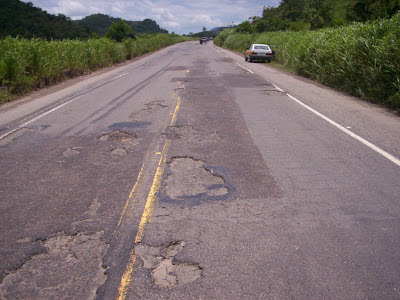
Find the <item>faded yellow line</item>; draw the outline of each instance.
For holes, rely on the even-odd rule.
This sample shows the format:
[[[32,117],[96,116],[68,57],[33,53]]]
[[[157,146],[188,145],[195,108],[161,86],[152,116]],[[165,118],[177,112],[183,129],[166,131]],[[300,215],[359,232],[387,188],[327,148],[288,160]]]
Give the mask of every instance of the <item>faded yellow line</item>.
[[[133,187],[126,203],[124,208],[117,226],[118,229],[120,226],[124,216],[131,202],[133,206],[136,200],[134,197],[135,193],[141,179],[144,168],[144,163],[139,173],[136,181]]]
[[[173,115],[170,125],[173,126],[176,121],[177,117],[177,113],[180,107],[180,101],[181,103],[180,97],[180,95],[177,100],[177,102]]]
[[[151,219],[154,209],[154,204],[156,200],[156,194],[159,190],[161,185],[162,177],[165,169],[166,157],[167,152],[169,147],[171,143],[171,140],[167,140],[164,146],[158,165],[156,173],[154,178],[153,183],[148,196],[142,217],[135,240],[135,244],[141,242],[146,224],[151,221]]]
[[[163,149],[157,168],[149,194],[146,203],[134,243],[136,244],[141,242],[146,224],[151,221],[151,218],[154,210],[154,206],[156,199],[156,195],[160,188],[163,174],[165,169],[166,157],[171,140],[167,140],[164,145]],[[130,259],[123,275],[121,281],[116,299],[121,300],[125,300],[128,293],[128,289],[132,281],[134,272],[134,268],[136,260],[136,256],[133,248],[131,254]]]
[[[147,223],[151,221],[151,218],[153,214],[155,202],[157,198],[156,195],[160,188],[162,180],[162,178],[165,168],[168,150],[171,144],[171,140],[167,139],[163,147],[151,188],[147,198],[146,203],[139,226],[137,234],[135,238],[134,244],[140,243],[143,237],[145,228]],[[135,269],[136,257],[135,253],[133,248],[131,253],[130,258],[123,275],[121,280],[116,299],[121,300],[125,300],[128,294],[128,290],[133,279]],[[180,106],[181,101],[179,96],[176,105],[171,122],[171,126],[175,124]]]

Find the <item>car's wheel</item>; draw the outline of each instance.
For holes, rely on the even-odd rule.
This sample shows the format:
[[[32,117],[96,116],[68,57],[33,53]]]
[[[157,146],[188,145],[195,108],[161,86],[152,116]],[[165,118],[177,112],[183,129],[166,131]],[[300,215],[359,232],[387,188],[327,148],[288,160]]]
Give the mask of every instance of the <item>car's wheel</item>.
[[[267,63],[271,63],[271,62],[270,58],[268,61],[267,59]]]
[[[249,57],[249,62],[252,62],[253,61],[250,55]]]

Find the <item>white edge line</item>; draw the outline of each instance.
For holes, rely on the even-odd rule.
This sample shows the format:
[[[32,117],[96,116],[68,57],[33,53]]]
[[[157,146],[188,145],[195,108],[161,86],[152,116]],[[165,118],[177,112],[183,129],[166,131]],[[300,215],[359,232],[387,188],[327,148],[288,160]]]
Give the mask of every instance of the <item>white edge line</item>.
[[[111,80],[115,80],[127,75],[128,74],[130,73],[128,72],[129,73],[124,73],[112,78]]]
[[[68,104],[80,98],[80,96],[77,97],[72,99],[48,111],[36,117],[21,125],[17,128],[10,131],[0,136],[0,140],[4,139],[5,138],[15,132],[30,124],[43,117],[51,113]],[[129,74],[129,72],[127,72],[112,78],[111,79],[110,81],[113,81]]]
[[[10,135],[16,131],[20,129],[21,128],[17,128],[15,129],[14,129],[0,136],[0,140],[1,140]]]
[[[245,67],[238,63],[234,63],[236,64],[240,67],[247,71],[251,73],[255,73],[254,72]]]
[[[0,136],[0,140],[1,140],[15,132],[30,124],[43,117],[51,113],[68,104],[80,98],[80,96],[77,97],[66,102],[44,113],[32,119],[21,125],[17,128],[10,131]]]
[[[387,159],[399,166],[400,166],[400,160],[395,157],[389,153],[378,147],[365,139],[349,130],[335,122],[319,112],[307,105],[302,102],[291,95],[286,93],[288,97],[289,97],[296,102],[302,106],[307,109],[334,126],[347,134],[365,145],[383,156]]]
[[[284,93],[284,90],[283,90],[277,86],[273,84],[274,87],[279,91],[283,93]]]

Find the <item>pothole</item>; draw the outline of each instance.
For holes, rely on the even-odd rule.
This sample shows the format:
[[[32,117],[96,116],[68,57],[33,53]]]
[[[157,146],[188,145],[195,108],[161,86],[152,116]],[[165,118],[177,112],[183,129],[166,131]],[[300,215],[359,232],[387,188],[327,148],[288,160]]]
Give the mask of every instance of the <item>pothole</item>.
[[[222,176],[213,172],[213,169],[207,168],[204,165],[204,161],[186,157],[182,157],[178,158],[173,158],[169,165],[169,173],[165,181],[165,193],[168,198],[180,201],[195,199],[203,199],[224,196],[228,194],[228,189]]]
[[[125,148],[121,147],[118,147],[110,151],[111,154],[119,156],[123,156],[127,154],[128,152]]]
[[[68,235],[61,233],[47,239],[41,244],[46,248],[47,252],[34,256],[18,269],[5,276],[0,286],[0,299],[95,299],[97,288],[103,284],[106,279],[105,270],[102,266],[102,259],[108,249],[109,245],[102,241],[103,232],[101,231],[91,235],[80,232],[75,235]]]
[[[180,241],[171,244],[159,246],[151,246],[143,244],[137,244],[135,247],[135,253],[143,262],[143,267],[151,270],[151,276],[154,283],[162,287],[176,287],[191,283],[201,278],[202,269],[197,264],[174,261],[175,256],[182,251],[185,245],[185,241]]]
[[[166,108],[169,106],[164,104],[163,105],[164,101],[162,100],[156,100],[158,101],[153,101],[145,104],[146,106],[146,110],[151,110],[159,108]]]
[[[103,141],[118,142],[131,142],[136,138],[136,134],[134,133],[124,131],[120,130],[114,130],[112,131],[107,133],[100,136],[99,139],[99,140]]]
[[[221,141],[221,136],[216,132],[205,132],[194,129],[193,128],[192,126],[188,125],[186,126],[172,126],[168,127],[166,133],[168,138],[171,139],[180,139],[187,140],[198,143],[217,142]]]

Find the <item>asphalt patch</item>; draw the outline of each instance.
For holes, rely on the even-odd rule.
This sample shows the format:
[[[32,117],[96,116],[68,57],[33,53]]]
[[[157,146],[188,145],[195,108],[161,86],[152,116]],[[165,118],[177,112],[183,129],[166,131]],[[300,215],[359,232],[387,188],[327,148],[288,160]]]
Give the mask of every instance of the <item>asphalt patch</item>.
[[[181,126],[171,126],[167,128],[166,134],[169,139],[179,139],[185,142],[194,142],[200,144],[211,142],[218,142],[222,139],[218,132],[208,132],[194,129],[191,125],[185,125]]]
[[[226,200],[233,196],[235,190],[226,170],[221,167],[213,166],[206,166],[204,161],[195,159],[190,157],[175,157],[169,162],[165,180],[163,182],[163,187],[159,201],[191,206],[200,204],[206,201],[215,201]]]
[[[175,260],[175,256],[182,251],[186,244],[185,240],[166,245],[158,246],[153,246],[142,244],[135,245],[135,254],[142,260],[144,269],[150,269],[153,282],[160,287],[169,288],[177,287],[191,283],[201,278],[202,271],[200,267],[196,264],[184,262],[178,262]]]
[[[102,266],[102,259],[108,249],[109,245],[102,241],[103,232],[99,231],[92,235],[90,235],[80,232],[75,235],[68,235],[60,233],[41,242],[46,249],[46,253],[35,255],[18,269],[5,276],[0,286],[0,299],[95,299],[97,288],[104,283],[106,279],[105,270]]]

